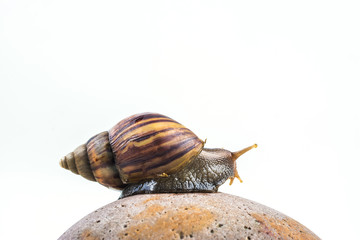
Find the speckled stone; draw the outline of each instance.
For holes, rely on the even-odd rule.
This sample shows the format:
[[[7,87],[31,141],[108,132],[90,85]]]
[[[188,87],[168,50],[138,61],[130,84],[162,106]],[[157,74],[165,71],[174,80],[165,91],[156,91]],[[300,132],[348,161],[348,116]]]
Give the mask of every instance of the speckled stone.
[[[240,197],[222,193],[194,193],[192,194],[159,194],[137,195],[118,200],[103,207],[86,216],[66,231],[59,239],[86,239],[91,240],[114,239],[227,239],[321,239],[304,226],[291,218],[268,207]]]

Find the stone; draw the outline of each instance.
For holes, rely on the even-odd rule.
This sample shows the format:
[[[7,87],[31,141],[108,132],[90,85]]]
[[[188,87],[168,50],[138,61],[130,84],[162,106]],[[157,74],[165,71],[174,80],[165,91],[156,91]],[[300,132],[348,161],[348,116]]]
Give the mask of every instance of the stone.
[[[91,240],[114,239],[228,239],[308,239],[321,239],[300,223],[277,211],[260,204],[237,196],[221,193],[188,193],[186,194],[153,194],[137,195],[121,199],[111,203],[89,214],[68,229],[59,239],[84,239]]]

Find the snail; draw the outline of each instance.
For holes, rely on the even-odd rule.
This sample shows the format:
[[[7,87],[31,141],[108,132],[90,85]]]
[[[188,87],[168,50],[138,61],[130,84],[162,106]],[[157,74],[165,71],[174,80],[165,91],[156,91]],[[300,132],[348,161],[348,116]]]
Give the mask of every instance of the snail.
[[[229,178],[231,186],[235,178],[242,182],[236,167],[236,159],[244,153],[258,146],[255,144],[240,151],[232,152],[220,148],[210,149],[204,148],[205,141],[201,140],[191,131],[179,123],[168,117],[155,113],[142,113],[125,118],[108,131],[97,134],[88,140],[86,144],[81,145],[60,160],[60,166],[91,181],[95,181],[107,187],[122,190],[120,198],[137,194],[154,193],[177,193],[200,192],[217,192],[219,187]]]

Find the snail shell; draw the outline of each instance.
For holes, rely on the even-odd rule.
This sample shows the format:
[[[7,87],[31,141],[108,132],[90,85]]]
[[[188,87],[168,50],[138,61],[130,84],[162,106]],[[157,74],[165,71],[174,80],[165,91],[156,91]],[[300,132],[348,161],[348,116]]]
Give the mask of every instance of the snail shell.
[[[107,132],[103,132],[96,135],[89,139],[86,144],[80,146],[60,160],[60,166],[82,176],[87,179],[92,181],[96,181],[105,186],[117,189],[122,189],[128,184],[171,174],[182,168],[197,157],[204,147],[204,142],[197,137],[194,133],[179,123],[170,118],[160,114],[152,113],[141,113],[129,117],[121,121]]]

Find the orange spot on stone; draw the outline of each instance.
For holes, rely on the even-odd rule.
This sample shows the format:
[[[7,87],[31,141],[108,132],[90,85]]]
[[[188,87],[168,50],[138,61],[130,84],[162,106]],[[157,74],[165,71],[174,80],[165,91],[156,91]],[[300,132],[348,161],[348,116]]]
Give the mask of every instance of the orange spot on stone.
[[[192,235],[207,228],[213,223],[215,218],[213,213],[206,209],[204,209],[194,206],[184,205],[179,208],[165,211],[165,207],[158,204],[154,204],[145,209],[133,218],[138,224],[129,224],[130,227],[119,232],[118,237],[122,239],[177,239]],[[140,218],[144,222],[138,223]]]
[[[89,229],[85,229],[81,234],[80,236],[80,240],[100,240],[100,238],[98,236],[94,235],[94,233]]]
[[[138,220],[145,219],[152,217],[154,217],[163,211],[165,207],[161,205],[157,204],[155,204],[146,208],[145,210],[141,212],[137,215],[133,217],[134,220]]]
[[[160,198],[160,196],[153,196],[155,197],[151,197],[143,201],[142,204],[144,204],[150,201],[159,200]]]
[[[319,239],[315,234],[301,224],[294,220],[290,218],[285,217],[283,218],[279,218],[271,216],[264,214],[258,214],[254,213],[250,215],[262,226],[262,231],[268,235],[275,238],[289,239],[300,240],[310,240]]]

